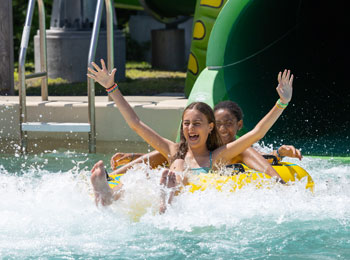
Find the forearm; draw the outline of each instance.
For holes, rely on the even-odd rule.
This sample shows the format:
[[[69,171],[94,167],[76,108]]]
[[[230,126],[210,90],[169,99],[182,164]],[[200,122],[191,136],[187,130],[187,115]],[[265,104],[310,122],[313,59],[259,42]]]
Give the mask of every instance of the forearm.
[[[131,128],[136,131],[138,127],[140,124],[140,119],[121,93],[119,89],[118,89],[112,93],[109,94],[110,96],[113,100],[127,123],[130,127]]]
[[[173,143],[170,141],[165,139],[160,136],[152,129],[141,121],[135,112],[130,105],[125,99],[118,88],[117,90],[109,94],[112,98],[117,106],[120,112],[132,130],[133,130],[149,144],[156,150],[157,150],[168,159],[166,156],[170,154],[170,147]]]
[[[250,147],[243,152],[241,157],[243,162],[250,168],[254,169],[258,171],[263,172],[267,174],[272,177],[275,177],[280,178],[280,176],[279,175],[263,156],[258,152],[252,148]]]
[[[127,170],[131,168],[137,164],[142,163],[148,163],[152,169],[160,165],[167,163],[167,161],[165,157],[161,155],[158,151],[153,151],[153,152],[146,154],[145,154],[140,157],[121,167],[113,172],[113,174],[124,174]]]
[[[252,144],[258,141],[264,137],[269,130],[279,118],[283,111],[283,109],[278,108],[275,104],[274,106],[269,112],[269,113],[264,116],[254,128],[251,132],[252,132],[254,141]]]

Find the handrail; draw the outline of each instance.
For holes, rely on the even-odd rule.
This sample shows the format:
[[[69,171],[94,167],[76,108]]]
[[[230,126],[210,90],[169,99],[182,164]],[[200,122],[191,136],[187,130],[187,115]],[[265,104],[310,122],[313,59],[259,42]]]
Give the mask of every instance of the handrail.
[[[47,73],[47,69],[46,54],[46,40],[45,11],[44,7],[43,0],[29,0],[26,18],[25,23],[23,30],[20,49],[18,73],[19,79],[19,94],[20,122],[20,131],[21,147],[26,149],[26,139],[25,137],[27,133],[22,131],[22,123],[27,121],[26,100],[26,91],[25,82],[26,78],[41,78],[41,90],[42,100],[44,101],[48,100],[47,81],[47,75],[44,77],[43,73]],[[33,14],[35,6],[35,1],[38,1],[39,13],[40,44],[41,72],[27,76],[25,74],[25,69],[26,53],[30,36],[30,32]]]
[[[38,0],[39,16],[39,25],[40,31],[39,29],[40,39],[40,72],[47,72],[47,44],[46,39],[47,41],[46,34],[45,11],[43,0]],[[42,101],[47,101],[48,99],[48,77],[41,79],[41,93]]]
[[[114,14],[112,1],[110,0],[105,0],[106,7],[106,11],[107,15],[106,14],[107,24],[106,28],[107,40],[107,67],[110,72],[114,67],[114,44],[113,39],[114,41],[113,34],[113,29],[114,31],[113,24]],[[108,94],[108,100],[112,102],[112,99]]]
[[[45,23],[45,12],[44,5],[42,0],[29,0],[25,24],[23,30],[20,50],[18,71],[19,75],[20,123],[20,135],[22,152],[26,152],[27,142],[27,131],[46,131],[52,124],[36,123],[38,124],[27,123],[26,98],[26,88],[25,83],[26,79],[41,78],[41,92],[43,101],[48,101],[47,81],[48,77],[47,70],[46,30]],[[35,6],[35,1],[38,1],[39,13],[40,45],[40,57],[41,71],[29,75],[25,75],[25,67],[26,53],[28,45],[33,14]],[[88,92],[88,114],[89,126],[82,124],[76,126],[72,124],[64,125],[55,124],[51,130],[53,131],[57,129],[64,131],[69,127],[75,127],[75,130],[84,132],[89,131],[89,153],[96,153],[96,125],[95,102],[95,84],[93,80],[88,78],[87,82]],[[105,0],[106,8],[107,30],[107,66],[110,71],[114,67],[113,32],[114,11],[112,0]],[[96,50],[97,46],[104,0],[98,0],[95,13],[94,22],[89,51],[88,62],[88,66],[91,66],[91,62],[95,60]]]
[[[95,101],[95,83],[93,79],[87,77],[88,93],[89,119],[89,122],[91,126],[91,131],[89,134],[89,153],[96,153],[96,126]],[[113,22],[114,16],[113,5],[111,0],[105,0],[106,9],[107,31],[107,67],[110,72],[114,66],[113,40]],[[97,0],[96,8],[93,27],[89,50],[88,61],[88,67],[91,67],[91,64],[95,59],[96,50],[97,46],[103,8],[103,0]]]

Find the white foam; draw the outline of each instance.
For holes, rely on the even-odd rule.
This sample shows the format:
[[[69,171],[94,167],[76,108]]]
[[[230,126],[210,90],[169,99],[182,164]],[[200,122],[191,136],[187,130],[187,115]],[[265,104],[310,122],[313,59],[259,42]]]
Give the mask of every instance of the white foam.
[[[151,170],[145,165],[132,169],[123,178],[125,197],[108,208],[95,207],[89,178],[90,171],[78,169],[83,166],[76,162],[74,167],[69,171],[64,172],[58,171],[54,172],[45,170],[46,164],[30,166],[23,175],[9,174],[4,166],[0,166],[0,250],[20,248],[49,248],[53,245],[83,245],[92,251],[100,247],[99,240],[114,239],[116,233],[120,239],[127,238],[132,232],[139,232],[142,227],[171,230],[194,231],[198,228],[240,227],[242,222],[257,221],[282,225],[295,221],[311,221],[327,219],[338,221],[341,225],[350,227],[350,166],[320,159],[304,158],[299,164],[309,171],[315,182],[315,193],[305,190],[305,180],[289,185],[274,185],[270,188],[258,189],[252,185],[233,193],[226,191],[220,192],[214,189],[194,193],[184,192],[175,198],[173,203],[163,215],[158,214],[161,169]],[[132,228],[138,226],[137,231]]]

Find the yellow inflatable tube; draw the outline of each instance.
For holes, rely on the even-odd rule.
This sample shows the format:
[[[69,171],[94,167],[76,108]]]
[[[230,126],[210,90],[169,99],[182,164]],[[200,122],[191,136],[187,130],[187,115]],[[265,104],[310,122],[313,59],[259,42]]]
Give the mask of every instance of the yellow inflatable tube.
[[[236,164],[231,166],[230,170],[231,172],[230,176],[214,173],[194,175],[190,178],[189,183],[190,187],[189,191],[194,192],[200,190],[202,191],[210,187],[215,188],[220,191],[225,187],[228,187],[231,192],[241,188],[250,183],[255,184],[258,188],[266,186],[271,183],[271,178],[269,175],[253,170],[242,164]],[[314,183],[312,178],[306,170],[295,164],[287,162],[279,162],[272,165],[272,166],[286,183],[307,178],[306,189],[313,191],[314,187]],[[116,175],[109,175],[108,182],[111,188],[114,187],[120,183],[120,177],[124,174],[120,174]]]
[[[237,164],[235,165],[236,169],[239,165],[244,169],[244,172],[238,171],[235,169],[233,169],[231,176],[221,175],[214,173],[195,175],[190,178],[190,193],[199,190],[204,190],[210,187],[215,188],[221,191],[225,185],[225,187],[229,187],[230,191],[235,191],[236,189],[240,189],[246,185],[252,183],[254,183],[258,188],[270,185],[271,181],[271,177],[269,175],[253,170],[249,168],[243,164]],[[277,165],[272,166],[286,183],[307,178],[307,183],[305,188],[313,191],[314,183],[310,175],[301,167],[295,164],[290,163],[286,162],[282,162]]]

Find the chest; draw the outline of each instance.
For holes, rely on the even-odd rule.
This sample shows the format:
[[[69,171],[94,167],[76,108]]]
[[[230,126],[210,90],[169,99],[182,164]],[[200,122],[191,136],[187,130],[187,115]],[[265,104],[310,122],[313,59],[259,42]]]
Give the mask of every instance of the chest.
[[[210,168],[212,165],[211,156],[209,155],[205,155],[207,156],[186,156],[185,159],[186,165],[190,168],[197,168],[206,167]]]

